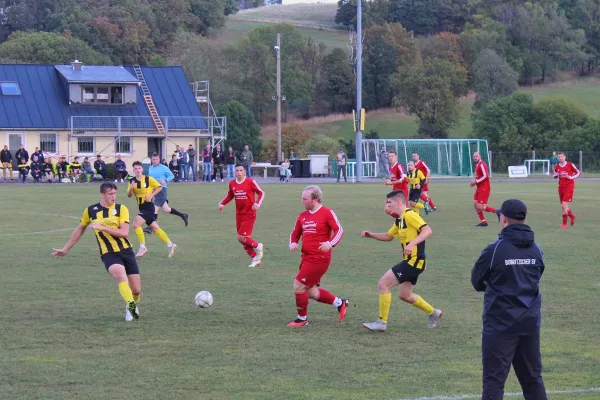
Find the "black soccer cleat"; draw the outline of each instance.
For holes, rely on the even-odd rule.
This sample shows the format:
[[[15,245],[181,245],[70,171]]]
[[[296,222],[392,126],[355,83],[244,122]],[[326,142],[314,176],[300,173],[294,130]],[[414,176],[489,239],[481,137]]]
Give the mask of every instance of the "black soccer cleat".
[[[182,218],[184,222],[186,227],[188,226],[188,221],[189,217],[188,214],[183,213],[181,218]]]
[[[482,222],[476,225],[474,226],[477,227],[488,227],[488,226],[487,222]]]
[[[499,209],[497,209],[496,212],[498,220],[499,223],[500,221],[500,217],[501,213]]]
[[[147,234],[151,234],[153,233],[150,227],[144,227],[143,230],[143,232]]]

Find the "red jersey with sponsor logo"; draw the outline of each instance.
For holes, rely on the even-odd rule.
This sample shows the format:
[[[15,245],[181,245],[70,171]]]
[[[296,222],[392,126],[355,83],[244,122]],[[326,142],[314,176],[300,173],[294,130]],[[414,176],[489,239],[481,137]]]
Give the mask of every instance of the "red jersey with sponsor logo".
[[[390,166],[390,181],[396,181],[404,178],[402,182],[398,184],[393,185],[393,190],[403,190],[407,187],[407,183],[406,174],[402,164],[398,163],[394,163],[396,164]]]
[[[219,203],[222,205],[228,204],[231,200],[235,199],[236,209],[236,214],[243,214],[249,216],[255,216],[257,212],[251,209],[255,203],[260,206],[264,198],[264,192],[256,182],[252,178],[246,177],[243,181],[239,182],[234,179],[229,184],[229,190],[225,198]]]
[[[574,186],[574,180],[580,176],[580,172],[575,166],[572,162],[567,161],[562,165],[557,163],[554,170],[554,178],[559,178],[559,186],[563,187]]]
[[[423,173],[423,175],[427,178],[430,174],[430,170],[426,163],[424,161],[420,160],[416,163],[415,164],[415,168]]]
[[[319,249],[321,243],[329,241],[333,248],[341,241],[343,234],[343,229],[334,212],[325,206],[321,206],[316,212],[305,211],[300,214],[290,235],[290,244],[297,243],[302,239],[302,257],[309,257],[313,256],[330,257],[332,252],[324,252]]]
[[[476,166],[475,170],[475,174],[476,184],[478,188],[490,188],[489,171],[487,164],[484,161],[480,160]]]

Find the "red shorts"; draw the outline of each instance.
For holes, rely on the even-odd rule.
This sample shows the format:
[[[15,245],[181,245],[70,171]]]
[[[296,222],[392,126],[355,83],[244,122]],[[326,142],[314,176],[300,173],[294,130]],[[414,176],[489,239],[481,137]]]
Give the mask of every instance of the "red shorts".
[[[478,203],[486,205],[488,202],[490,194],[490,188],[488,187],[477,187],[476,191],[474,195],[474,200]]]
[[[321,278],[327,271],[329,267],[331,259],[328,257],[321,257],[315,256],[310,258],[303,258],[300,265],[299,271],[295,279],[309,288],[315,287],[315,285],[319,286]]]
[[[561,203],[564,202],[572,202],[573,197],[574,193],[574,186],[559,186],[558,189],[559,198]]]
[[[253,227],[257,217],[252,216],[248,216],[236,215],[236,226],[237,234],[241,236],[251,236],[253,231]]]

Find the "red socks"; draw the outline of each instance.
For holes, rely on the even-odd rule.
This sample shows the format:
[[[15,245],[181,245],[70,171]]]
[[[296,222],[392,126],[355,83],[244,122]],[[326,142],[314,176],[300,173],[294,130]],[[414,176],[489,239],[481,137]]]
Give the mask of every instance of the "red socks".
[[[573,214],[571,210],[569,209],[567,214],[569,217],[573,217]]]
[[[295,294],[298,316],[302,317],[306,317],[307,315],[307,311],[308,307],[309,299],[307,292],[306,291],[301,294]]]
[[[328,304],[333,304],[335,300],[336,296],[335,296],[328,291],[324,289],[319,289],[319,297],[317,300],[318,302]]]
[[[243,244],[249,246],[253,248],[255,248],[258,246],[258,242],[257,242],[251,238],[250,237],[246,237],[244,240]]]
[[[245,244],[243,246],[244,249],[251,258],[254,258],[256,255],[256,253],[254,249],[251,245]]]
[[[562,217],[562,224],[565,225],[567,224],[568,216],[568,214],[563,214]],[[570,210],[569,211],[570,213]]]
[[[496,213],[496,209],[486,205],[484,209],[484,211],[494,213]]]
[[[481,211],[477,211],[477,214],[479,218],[481,221],[482,222],[486,222],[485,218],[482,212]]]
[[[425,202],[429,201],[429,204],[431,208],[435,208],[435,203],[434,205],[432,198],[423,194],[421,194],[420,199],[424,201]]]

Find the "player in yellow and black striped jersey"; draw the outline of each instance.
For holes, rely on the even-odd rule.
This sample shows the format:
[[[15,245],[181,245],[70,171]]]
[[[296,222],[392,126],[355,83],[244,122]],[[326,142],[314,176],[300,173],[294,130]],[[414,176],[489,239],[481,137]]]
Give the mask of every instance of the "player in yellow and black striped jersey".
[[[151,230],[166,244],[169,252],[169,257],[172,257],[177,246],[170,241],[165,231],[160,228],[156,221],[154,205],[152,199],[163,189],[161,184],[152,177],[144,175],[143,167],[140,161],[135,161],[132,165],[134,173],[134,177],[130,180],[128,188],[128,197],[135,196],[139,207],[139,212],[133,222],[134,230],[140,244],[140,247],[136,255],[137,259],[143,257],[147,251],[144,233],[142,226],[145,222]]]
[[[385,211],[389,214],[393,213],[399,215],[387,233],[374,233],[364,230],[360,236],[388,242],[396,239],[400,241],[403,251],[403,260],[385,273],[378,282],[379,296],[379,319],[374,322],[363,323],[363,326],[370,330],[377,331],[386,331],[392,297],[391,290],[394,286],[399,286],[400,299],[427,313],[429,317],[429,328],[435,328],[439,318],[443,315],[442,311],[435,309],[419,296],[413,293],[413,287],[416,283],[419,276],[425,269],[426,265],[425,240],[432,235],[432,230],[416,211],[406,207],[406,198],[404,192],[400,190],[396,190],[387,195]]]
[[[410,161],[407,165],[408,172],[407,177],[409,185],[409,204],[412,208],[421,209],[425,209],[426,214],[429,214],[429,209],[423,204],[419,203],[419,201],[422,191],[423,186],[425,185],[426,179],[425,175],[419,169],[415,168],[414,162]]]
[[[125,320],[130,321],[140,318],[137,304],[140,300],[141,290],[141,284],[139,270],[131,245],[127,238],[129,231],[129,212],[126,206],[116,203],[117,186],[112,183],[103,183],[100,187],[101,198],[100,202],[89,206],[84,211],[79,225],[74,231],[65,246],[61,249],[54,249],[52,255],[58,258],[64,257],[79,240],[89,226],[93,229],[100,251],[102,260],[109,274],[114,277],[118,284],[120,293],[126,303]]]
[[[77,156],[70,165],[69,176],[70,174],[72,182],[78,182],[81,175],[81,167],[82,169],[79,159],[79,157]]]

